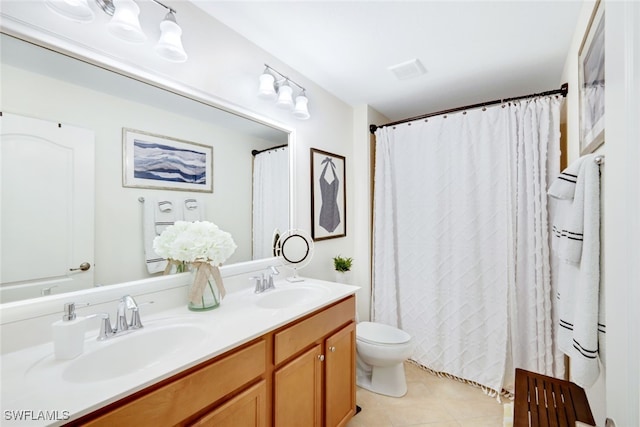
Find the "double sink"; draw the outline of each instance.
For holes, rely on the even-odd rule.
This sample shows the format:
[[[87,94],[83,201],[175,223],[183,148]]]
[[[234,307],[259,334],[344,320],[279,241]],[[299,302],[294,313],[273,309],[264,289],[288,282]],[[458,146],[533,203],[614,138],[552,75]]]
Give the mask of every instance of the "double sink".
[[[332,294],[332,287],[316,282],[289,283],[282,281],[277,283],[276,288],[259,294],[247,291],[229,294],[220,307],[210,312],[194,314],[185,310],[146,317],[142,314],[143,328],[125,335],[98,342],[88,335],[85,345],[85,350],[81,355],[70,361],[58,361],[49,356],[37,361],[28,369],[27,376],[36,379],[48,376],[55,371],[57,379],[65,383],[82,384],[116,380],[121,377],[136,375],[146,372],[156,372],[161,364],[168,367],[183,365],[189,360],[206,352],[207,343],[216,337],[222,329],[232,328],[242,322],[239,317],[244,315],[246,322],[261,322],[260,317],[270,317],[279,316],[284,320],[288,311],[298,311],[302,308],[309,307],[313,309]],[[232,306],[234,314],[228,313],[224,310],[226,304]]]

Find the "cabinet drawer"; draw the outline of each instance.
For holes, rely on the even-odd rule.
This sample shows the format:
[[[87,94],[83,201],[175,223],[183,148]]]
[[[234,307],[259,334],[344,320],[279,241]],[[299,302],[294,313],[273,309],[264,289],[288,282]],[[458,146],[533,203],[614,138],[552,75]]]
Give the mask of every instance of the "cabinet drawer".
[[[246,390],[226,403],[207,414],[194,423],[192,427],[265,427],[267,423],[267,414],[266,399],[267,393],[266,380],[262,381]]]
[[[275,333],[274,340],[275,351],[274,362],[276,365],[304,349],[346,323],[354,320],[355,312],[355,297],[352,296],[347,299],[279,332]]]
[[[85,425],[97,426],[134,425],[174,425],[203,409],[257,377],[263,374],[266,368],[266,342],[262,340],[252,345],[220,359],[137,399],[118,407],[98,418],[89,421]]]

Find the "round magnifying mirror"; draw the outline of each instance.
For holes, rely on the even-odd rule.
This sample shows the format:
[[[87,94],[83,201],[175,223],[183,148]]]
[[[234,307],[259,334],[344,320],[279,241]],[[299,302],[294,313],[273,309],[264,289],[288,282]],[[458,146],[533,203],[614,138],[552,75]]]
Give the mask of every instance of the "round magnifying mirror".
[[[302,236],[298,234],[289,235],[282,243],[281,252],[282,257],[289,263],[296,264],[303,262],[309,254],[310,250],[309,242]]]

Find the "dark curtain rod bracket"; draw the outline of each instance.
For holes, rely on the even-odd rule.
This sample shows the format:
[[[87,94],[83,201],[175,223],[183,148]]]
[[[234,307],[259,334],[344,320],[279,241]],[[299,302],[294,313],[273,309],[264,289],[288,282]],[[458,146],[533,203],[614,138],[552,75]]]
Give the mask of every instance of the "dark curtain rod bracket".
[[[371,124],[369,128],[372,135],[379,128],[401,124],[440,115],[489,106],[523,99],[554,95],[561,95],[562,97],[566,97],[568,90],[568,83],[563,83],[560,89],[559,89],[538,93],[509,98],[502,99],[464,106],[446,110],[430,113],[393,122],[381,125]]]
[[[252,150],[251,153],[254,156],[263,152],[264,152],[281,148],[287,147],[289,145],[287,144],[283,144],[281,145],[272,147],[262,150]]]

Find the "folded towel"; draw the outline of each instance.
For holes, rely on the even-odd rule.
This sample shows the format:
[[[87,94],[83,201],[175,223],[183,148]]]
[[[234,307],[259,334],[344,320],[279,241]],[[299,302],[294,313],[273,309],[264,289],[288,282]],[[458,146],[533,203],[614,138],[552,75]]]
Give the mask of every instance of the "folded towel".
[[[200,221],[204,219],[204,207],[198,199],[194,198],[188,198],[184,200],[183,213],[183,217],[184,221],[194,222],[195,221]]]
[[[549,188],[548,193],[551,196],[558,199],[574,199],[575,188],[580,167],[587,156],[584,156],[575,161],[559,174],[559,176],[554,180]]]
[[[584,198],[585,190],[585,183],[584,174],[579,178],[580,172],[589,161],[594,167],[593,156],[584,156],[574,162],[559,175],[552,183],[548,192],[550,196],[567,203],[559,203],[560,208],[552,226],[552,249],[562,261],[579,264],[582,252],[584,224],[584,218],[585,202]]]
[[[149,273],[152,274],[164,271],[167,263],[165,259],[157,255],[153,248],[153,240],[159,235],[169,226],[173,224],[180,217],[176,217],[175,206],[175,201],[164,198],[158,201],[149,198],[144,202],[143,221],[143,233],[145,256],[145,262]]]
[[[574,192],[570,194],[570,185],[554,181],[555,187],[549,194],[560,199],[554,221],[554,240],[559,241],[554,254],[560,258],[558,277],[559,282],[558,301],[559,321],[558,344],[560,349],[571,358],[572,381],[585,388],[591,387],[599,375],[599,345],[605,331],[603,304],[600,297],[600,183],[599,166],[593,161],[594,155],[587,155],[578,160],[563,172],[577,170]]]

